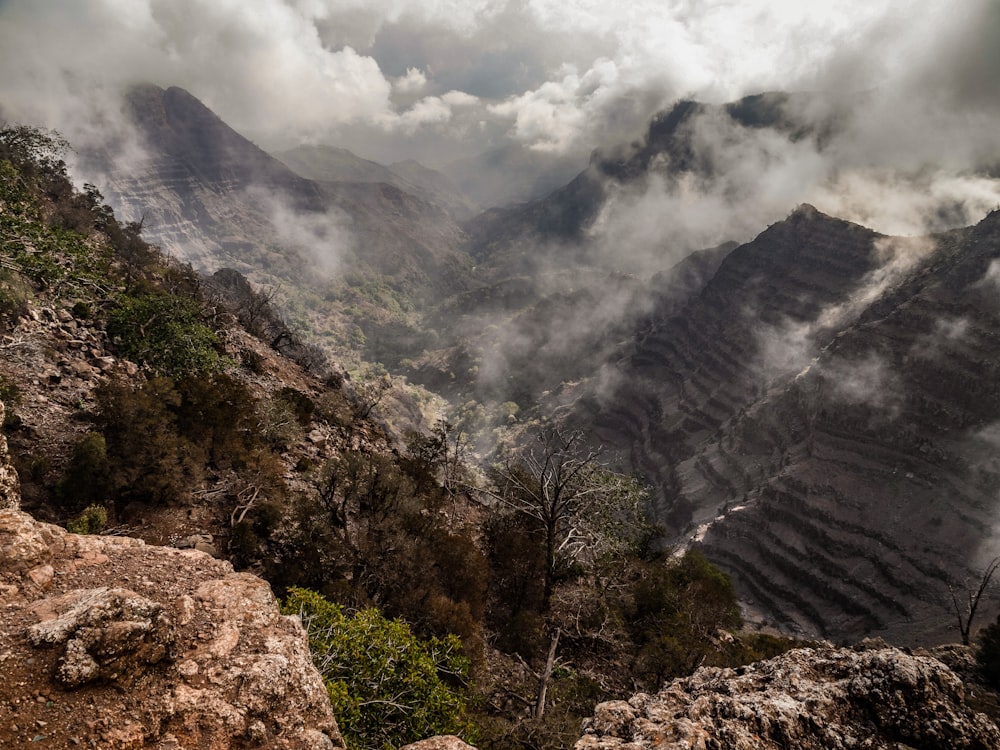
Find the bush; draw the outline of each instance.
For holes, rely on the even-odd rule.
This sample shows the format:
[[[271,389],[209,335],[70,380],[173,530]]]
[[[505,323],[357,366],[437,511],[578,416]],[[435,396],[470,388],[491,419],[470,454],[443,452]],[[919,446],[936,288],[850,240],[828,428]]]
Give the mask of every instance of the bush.
[[[102,433],[90,432],[85,435],[74,445],[72,455],[65,474],[57,486],[57,494],[62,503],[71,507],[92,506],[106,500],[110,491],[110,479],[106,441]]]
[[[67,531],[77,534],[94,534],[98,533],[104,529],[107,523],[107,511],[102,505],[90,505],[78,516],[66,524]]]
[[[174,378],[202,374],[218,369],[221,365],[221,359],[216,349],[219,342],[213,331],[201,321],[198,308],[193,300],[170,294],[147,294],[139,296],[122,295],[110,316],[107,331],[116,340],[123,355],[136,362],[147,366],[159,374]]]
[[[423,640],[417,639],[403,621],[386,619],[377,609],[367,609],[349,615],[338,605],[309,590],[291,589],[283,609],[284,614],[299,614],[307,631],[314,662],[324,679],[337,721],[349,749],[394,748],[435,735],[457,734],[473,741],[472,729],[465,718],[466,709],[465,686],[470,663],[461,655],[461,641],[455,636]]]
[[[169,378],[155,378],[136,388],[127,382],[112,380],[100,385],[95,392],[99,408],[97,419],[105,442],[109,477],[108,486],[115,500],[169,503],[185,499],[202,478],[206,457],[205,452],[179,433],[177,413],[183,397]]]
[[[728,576],[709,562],[696,550],[689,550],[682,558],[651,565],[632,587],[632,605],[629,618],[639,650],[634,668],[635,675],[650,685],[659,685],[663,680],[689,674],[700,664],[721,665],[729,662],[730,656],[717,639],[719,631],[741,627],[742,620],[733,585]]]
[[[28,312],[28,303],[30,292],[23,280],[16,274],[5,269],[0,269],[0,328],[5,329],[12,327],[18,318],[26,316]]]

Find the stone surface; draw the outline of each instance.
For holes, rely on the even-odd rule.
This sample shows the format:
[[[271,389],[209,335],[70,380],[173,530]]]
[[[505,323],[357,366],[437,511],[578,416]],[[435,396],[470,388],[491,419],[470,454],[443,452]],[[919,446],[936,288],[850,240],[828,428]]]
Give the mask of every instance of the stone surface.
[[[476,750],[455,735],[446,735],[444,736],[437,736],[404,746],[401,750]]]
[[[738,669],[702,668],[690,677],[673,681],[656,695],[637,694],[629,700],[601,703],[584,725],[584,733],[575,750],[776,750],[787,748],[802,750],[862,749],[879,750],[957,748],[988,750],[1000,747],[1000,730],[991,720],[965,706],[962,681],[941,662],[929,656],[916,656],[891,647],[862,651],[826,648],[793,650],[776,658]]]
[[[20,504],[20,494],[18,474],[10,462],[6,438],[0,432],[0,509],[7,508],[18,508]],[[0,426],[4,423],[6,413],[4,404],[0,401]]]
[[[268,583],[198,551],[150,546],[131,538],[75,535],[9,508],[0,513],[0,703],[0,747],[26,747],[43,735],[45,747],[222,749],[259,747],[304,750],[343,747],[322,681],[313,666],[299,620],[282,616]]]

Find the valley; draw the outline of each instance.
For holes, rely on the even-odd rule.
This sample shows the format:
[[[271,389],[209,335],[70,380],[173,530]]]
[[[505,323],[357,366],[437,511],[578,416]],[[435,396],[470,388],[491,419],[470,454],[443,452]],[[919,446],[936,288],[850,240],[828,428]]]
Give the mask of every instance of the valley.
[[[450,401],[451,418],[480,424],[475,443],[483,459],[545,416],[582,430],[623,471],[636,473],[653,487],[652,517],[664,546],[696,544],[735,578],[746,612],[767,625],[802,636],[852,640],[872,633],[912,644],[947,639],[954,625],[949,590],[971,581],[995,554],[996,466],[988,454],[997,404],[992,384],[996,320],[990,271],[998,247],[993,214],[974,227],[915,238],[889,237],[802,205],[746,243],[703,250],[663,236],[659,246],[607,253],[605,227],[620,195],[649,189],[651,182],[722,179],[692,128],[706,118],[739,132],[828,144],[847,117],[807,120],[808,99],[775,95],[751,97],[721,109],[683,102],[653,120],[644,142],[622,152],[595,153],[590,166],[569,184],[541,199],[469,217],[472,207],[441,175],[411,165],[406,176],[336,149],[289,152],[285,157],[299,175],[237,135],[184,91],[146,88],[130,94],[131,113],[152,156],[140,178],[109,176],[110,196],[127,217],[143,206],[143,232],[170,253],[204,271],[233,266],[261,287],[275,286],[285,314],[336,360],[381,369]]]

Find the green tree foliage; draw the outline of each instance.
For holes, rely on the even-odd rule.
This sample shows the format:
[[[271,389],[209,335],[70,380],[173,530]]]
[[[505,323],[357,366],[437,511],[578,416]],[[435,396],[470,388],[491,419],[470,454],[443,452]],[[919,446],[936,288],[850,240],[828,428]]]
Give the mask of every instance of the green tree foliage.
[[[462,654],[461,644],[457,636],[419,640],[403,621],[386,619],[377,609],[367,609],[351,614],[314,592],[296,588],[290,591],[283,608],[285,614],[299,614],[307,631],[314,661],[325,682],[339,727],[349,749],[395,748],[437,734],[457,734],[471,740],[471,728],[465,717],[469,662]]]
[[[92,501],[86,494],[104,490],[117,504],[133,500],[155,503],[169,503],[184,499],[209,470],[245,469],[260,463],[257,455],[262,449],[255,431],[256,419],[255,402],[245,385],[223,372],[187,377],[177,381],[162,376],[137,384],[122,380],[109,380],[96,388],[99,434],[88,436],[78,445],[63,483],[65,496]]]
[[[94,534],[98,533],[104,529],[107,523],[107,511],[102,505],[88,505],[81,513],[81,514],[67,523],[65,528],[72,533],[81,534]]]
[[[167,293],[152,293],[139,296],[121,295],[109,318],[107,331],[116,340],[123,355],[136,362],[148,366],[156,373],[175,378],[205,373],[218,369],[221,363],[217,350],[218,340],[213,331],[201,321],[197,303],[189,298]]]
[[[64,172],[66,167],[60,156],[69,150],[69,143],[56,131],[41,129],[24,125],[13,125],[0,130],[0,159],[8,160],[19,166],[33,166],[37,169],[53,172]]]
[[[731,578],[707,561],[698,550],[689,550],[682,558],[650,564],[644,574],[632,587],[633,602],[629,618],[639,650],[634,667],[635,673],[651,685],[657,685],[666,679],[688,674],[704,663],[717,664],[726,662],[726,649],[720,647],[719,631],[736,629],[743,623]]]

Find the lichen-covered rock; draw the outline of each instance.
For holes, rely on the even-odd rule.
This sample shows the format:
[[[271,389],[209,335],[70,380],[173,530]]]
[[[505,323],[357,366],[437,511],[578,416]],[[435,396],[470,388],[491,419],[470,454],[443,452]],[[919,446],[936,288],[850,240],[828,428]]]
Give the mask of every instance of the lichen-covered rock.
[[[164,615],[162,605],[128,590],[103,588],[71,591],[60,597],[41,600],[35,609],[55,615],[29,628],[27,634],[29,642],[36,647],[43,644],[63,645],[65,649],[55,673],[56,680],[66,687],[75,687],[101,678],[111,681],[121,681],[128,675],[149,664],[155,664],[165,657],[174,644],[169,618]]]
[[[38,742],[49,748],[97,747],[110,749],[219,750],[234,748],[271,748],[289,750],[321,750],[343,747],[321,679],[313,665],[299,620],[283,616],[267,583],[199,551],[149,546],[130,538],[74,535],[15,510],[0,510],[0,675],[0,747],[23,747]]]
[[[583,737],[576,743],[576,750],[775,750],[794,747],[798,750],[828,750],[834,748],[876,750],[959,748],[970,750],[995,750],[1000,747],[1000,730],[991,720],[965,706],[962,681],[941,662],[929,656],[915,656],[890,647],[863,651],[827,648],[794,650],[773,659],[738,669],[702,668],[689,678],[675,680],[656,695],[638,694],[629,700],[598,704],[594,716],[585,723]]]
[[[20,487],[18,475],[10,461],[6,438],[0,431],[0,509],[20,507]],[[5,422],[5,405],[0,401],[0,426]]]

